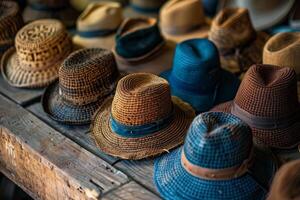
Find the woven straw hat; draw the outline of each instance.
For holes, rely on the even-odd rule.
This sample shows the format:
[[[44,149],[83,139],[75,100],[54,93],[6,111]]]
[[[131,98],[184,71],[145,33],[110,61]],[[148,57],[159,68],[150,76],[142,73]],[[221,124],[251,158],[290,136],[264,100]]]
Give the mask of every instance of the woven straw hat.
[[[257,199],[264,199],[266,195],[266,189],[274,174],[277,167],[271,158],[257,149],[253,149],[251,130],[249,126],[236,117],[230,114],[214,112],[208,112],[199,115],[194,119],[188,131],[183,147],[175,150],[170,153],[158,158],[154,164],[154,182],[161,196],[165,199],[179,200],[202,199],[226,199],[237,200],[244,199],[248,200]]]
[[[28,23],[39,19],[43,19],[54,18],[62,21],[65,26],[69,27],[73,27],[75,24],[76,19],[79,14],[73,7],[69,5],[69,0],[28,0],[28,6],[26,6],[23,12],[23,17],[25,22]]]
[[[208,111],[215,105],[231,100],[235,97],[237,91],[240,83],[239,79],[228,71],[224,70],[220,67],[220,63],[218,51],[215,45],[210,41],[206,39],[190,39],[192,40],[187,40],[177,45],[175,52],[172,69],[165,71],[160,75],[169,81],[173,95],[179,97],[193,106],[197,113]]]
[[[163,7],[160,12],[160,26],[162,33],[164,37],[177,43],[181,42],[188,39],[199,38],[207,38],[210,26],[210,20],[205,17],[203,6],[200,0],[169,0]]]
[[[113,50],[114,54],[115,54],[119,69],[130,72],[138,72],[140,71],[158,74],[159,73],[171,66],[175,47],[175,43],[169,41],[165,41],[160,32],[157,24],[157,20],[153,18],[148,18],[145,17],[141,18],[131,18],[124,20],[124,21],[118,30],[116,36],[116,44]]]
[[[96,3],[112,2],[116,2],[122,4],[120,5],[124,6],[128,4],[128,0],[70,0],[70,3],[76,10],[81,11],[85,10],[89,4]]]
[[[257,143],[266,145],[267,146],[281,149],[291,148],[300,144],[300,137],[299,132],[300,126],[300,122],[299,118],[300,110],[297,94],[297,81],[295,71],[287,67],[283,67],[268,65],[254,65],[247,71],[234,100],[217,106],[211,110],[218,111],[230,112],[245,121],[252,128],[252,132]]]
[[[17,33],[15,41],[15,48],[12,48],[6,51],[2,58],[1,67],[2,65],[2,74],[7,81],[13,86],[18,87],[36,88],[46,86],[58,78],[58,69],[61,63],[72,51],[72,43],[64,26],[60,21],[51,19],[46,19],[44,20],[38,20],[25,26]]]
[[[123,19],[122,10],[121,4],[114,2],[105,2],[101,3],[93,3],[89,4],[87,8],[84,11],[79,17],[77,21],[77,29],[76,34],[73,38],[73,43],[79,46],[84,47],[90,48],[94,47],[103,48],[111,50],[114,46],[115,40],[115,34]]]
[[[128,75],[121,79],[118,84],[116,90],[115,97],[107,100],[96,112],[93,118],[91,129],[97,144],[101,150],[110,155],[119,157],[125,159],[140,159],[160,154],[174,148],[182,143],[188,128],[194,116],[194,111],[188,104],[175,97],[171,98],[170,89],[167,81],[155,75],[147,73],[138,73]]]
[[[282,166],[276,174],[268,197],[267,200],[295,200],[300,199],[299,181],[300,179],[300,160],[296,160],[298,161],[293,161],[286,164]]]
[[[300,35],[299,31],[294,33],[281,33],[277,34],[269,39],[264,48],[263,55],[263,63],[265,64],[269,64],[281,66],[289,67],[294,69],[299,76],[300,74],[300,65],[299,61],[300,55]]]
[[[268,37],[265,33],[260,32],[256,32],[253,27],[249,15],[248,10],[243,8],[225,8],[219,12],[215,18],[212,23],[211,28],[209,35],[209,39],[215,43],[219,50],[221,57],[222,66],[232,72],[238,74],[244,72],[253,64],[262,63],[262,57],[263,47]]]
[[[18,31],[24,24],[20,11],[18,4],[16,2],[4,0],[0,2],[0,60],[5,51],[14,45],[14,38]]]
[[[89,123],[93,114],[99,106],[103,103],[104,99],[111,95],[113,92],[120,74],[119,74],[113,54],[108,50],[97,48],[84,49],[78,50],[69,55],[62,64],[59,71],[59,81],[51,85],[46,89],[42,102],[45,112],[53,119],[60,122],[68,124],[85,124]]]
[[[132,18],[137,17],[141,17],[145,16],[157,18],[158,16],[159,11],[163,4],[169,0],[129,0],[129,4],[124,10],[124,16],[127,17]]]

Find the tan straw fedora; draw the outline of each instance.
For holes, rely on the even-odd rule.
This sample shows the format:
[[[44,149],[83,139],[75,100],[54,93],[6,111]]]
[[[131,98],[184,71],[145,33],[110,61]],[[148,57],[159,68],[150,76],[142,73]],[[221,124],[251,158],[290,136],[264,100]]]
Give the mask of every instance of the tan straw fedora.
[[[300,56],[300,33],[298,32],[287,32],[285,33],[279,33],[270,38],[266,44],[264,48],[263,55],[263,63],[266,64],[271,64],[273,65],[289,67],[295,70],[297,74],[298,84],[298,95],[300,100],[300,64],[299,60]]]
[[[174,148],[182,143],[185,137],[188,128],[194,117],[194,111],[190,105],[175,97],[171,97],[170,88],[168,82],[164,79],[153,74],[145,73],[137,73],[125,76],[118,82],[115,97],[107,100],[96,112],[93,118],[91,128],[93,134],[96,142],[101,150],[110,155],[119,157],[125,159],[140,159],[160,154]]]
[[[198,0],[170,0],[164,5],[160,11],[160,26],[162,33],[165,38],[173,41],[177,43],[181,42],[188,39],[199,38],[207,38],[210,26],[210,20],[205,17],[202,3]]]
[[[262,63],[262,56],[263,48],[268,37],[265,33],[261,32],[256,32],[254,29],[247,9],[243,8],[225,8],[219,12],[215,18],[212,23],[211,28],[209,35],[209,39],[215,43],[219,50],[221,57],[222,66],[226,69],[234,73],[239,74],[245,72],[251,65],[255,64]]]
[[[84,11],[79,17],[77,21],[77,27],[76,34],[73,38],[73,43],[81,47],[85,47],[90,48],[94,47],[103,48],[111,50],[113,48],[115,40],[115,34],[123,19],[122,10],[121,4],[114,2],[105,2],[101,3],[93,3],[89,4],[87,8]]]
[[[172,66],[174,52],[176,44],[170,41],[166,41],[162,36],[159,29],[156,18],[141,17],[139,18],[131,18],[124,20],[124,21],[118,30],[116,36],[116,42],[113,51],[116,57],[119,69],[124,71],[133,72],[147,72],[151,73],[158,74]]]
[[[64,26],[60,21],[52,19],[45,19],[43,20],[38,20],[25,26],[17,33],[15,41],[15,48],[11,48],[5,52],[1,60],[2,74],[9,84],[16,87],[36,88],[46,86],[58,78],[58,69],[63,60],[72,52],[72,43]]]

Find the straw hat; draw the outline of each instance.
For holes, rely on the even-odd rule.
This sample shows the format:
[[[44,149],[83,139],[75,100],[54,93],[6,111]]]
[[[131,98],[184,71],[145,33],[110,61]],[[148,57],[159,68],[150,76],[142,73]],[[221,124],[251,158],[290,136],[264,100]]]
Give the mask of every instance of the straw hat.
[[[42,104],[45,111],[51,118],[57,121],[68,124],[86,124],[90,122],[92,116],[98,107],[102,104],[105,99],[112,94],[120,75],[118,71],[114,57],[111,51],[97,48],[84,49],[78,50],[69,55],[62,64],[59,70],[59,82],[56,82],[48,87],[45,92],[42,100]]]
[[[225,8],[219,12],[213,21],[209,35],[209,39],[215,43],[219,50],[221,57],[222,66],[230,71],[234,73],[241,73],[246,71],[252,64],[261,63],[262,61],[262,57],[263,47],[268,37],[265,33],[260,32],[256,32],[253,27],[247,9],[241,8]]]
[[[240,82],[238,78],[226,70],[221,69],[218,51],[215,45],[210,41],[206,39],[191,39],[178,44],[176,48],[173,64],[173,68],[162,73],[161,76],[165,78],[169,81],[173,95],[179,97],[193,106],[197,113],[205,112],[212,108],[213,106],[233,99],[238,89]]]
[[[119,157],[125,159],[140,159],[160,154],[174,148],[182,143],[188,128],[194,116],[194,110],[187,104],[175,97],[171,98],[170,89],[167,81],[155,75],[147,73],[137,73],[128,75],[121,79],[118,83],[116,90],[115,97],[107,100],[96,112],[93,118],[91,129],[97,144],[101,150],[110,155]]]
[[[26,6],[23,12],[23,16],[24,20],[26,23],[34,21],[38,19],[53,18],[61,20],[64,24],[65,26],[69,27],[73,27],[75,24],[75,20],[79,14],[78,12],[69,5],[69,1],[67,0],[28,0],[28,6]]]
[[[168,69],[172,65],[172,61],[175,47],[175,43],[169,41],[165,41],[161,35],[157,24],[157,20],[153,18],[148,18],[145,17],[141,18],[132,18],[124,20],[124,21],[118,30],[116,36],[116,44],[113,50],[118,64],[119,69],[126,71],[133,72],[138,72],[140,71],[158,74],[164,70]]]
[[[210,20],[205,17],[204,10],[201,1],[197,0],[169,0],[163,7],[160,12],[160,26],[162,33],[164,37],[177,43],[181,42],[188,39],[199,38],[207,38],[210,27]]]
[[[116,2],[122,4],[120,5],[124,6],[128,4],[128,0],[70,0],[70,3],[76,10],[81,11],[85,10],[88,5],[94,3],[113,2]]]
[[[300,55],[300,35],[299,31],[294,33],[281,33],[277,34],[269,39],[264,48],[263,55],[263,63],[265,64],[269,64],[281,66],[289,67],[294,69],[299,76],[300,74],[300,65],[299,61]]]
[[[14,40],[15,36],[18,31],[24,24],[20,11],[18,4],[16,2],[4,0],[0,2],[0,59],[5,51],[14,45]]]
[[[165,199],[181,200],[200,199],[225,199],[238,200],[242,199],[249,200],[256,199],[254,200],[264,199],[267,193],[268,182],[270,182],[277,168],[276,164],[267,154],[263,154],[257,149],[253,149],[251,131],[250,127],[238,118],[230,114],[214,112],[209,112],[198,115],[192,123],[188,131],[183,147],[175,150],[170,153],[155,160],[154,167],[154,182],[159,193]],[[264,178],[267,182],[263,183]]]
[[[123,19],[122,13],[122,9],[120,4],[115,2],[104,2],[102,3],[92,3],[88,5],[88,6],[84,11],[79,17],[77,21],[77,29],[76,34],[73,38],[73,43],[79,46],[88,48],[95,47],[103,48],[111,50],[114,46],[115,34]]]
[[[287,67],[281,67],[269,65],[254,65],[247,71],[234,100],[217,106],[211,110],[218,111],[229,112],[237,116],[250,125],[256,142],[267,146],[282,149],[287,149],[292,148],[300,144],[300,133],[299,135],[300,123],[299,116],[300,112],[300,108],[297,95],[297,81],[295,71]]]
[[[267,200],[295,200],[300,199],[299,181],[300,179],[300,160],[296,160],[298,161],[293,161],[286,164],[282,166],[276,174],[268,197]]]
[[[159,11],[162,6],[168,0],[129,0],[129,4],[126,8],[125,6],[124,13],[125,17],[133,18],[136,17],[141,17],[145,16],[157,18]]]
[[[246,8],[249,10],[251,19],[256,30],[263,30],[271,27],[276,24],[277,24],[283,20],[288,14],[292,8],[295,1],[296,0],[272,0],[272,3],[268,0],[226,0],[224,6],[227,7],[241,7]]]

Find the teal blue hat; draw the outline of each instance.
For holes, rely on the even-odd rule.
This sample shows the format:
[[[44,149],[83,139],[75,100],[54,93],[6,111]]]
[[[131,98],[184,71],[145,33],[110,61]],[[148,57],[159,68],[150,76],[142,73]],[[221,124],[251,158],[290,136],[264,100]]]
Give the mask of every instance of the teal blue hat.
[[[251,128],[241,120],[233,115],[219,112],[208,112],[199,115],[195,118],[190,127],[183,147],[178,149],[155,160],[154,167],[154,183],[160,194],[164,199],[181,200],[199,199],[212,200],[222,199],[239,200],[256,200],[265,199],[269,186],[277,168],[273,160],[264,153],[257,149],[253,148]]]
[[[191,104],[198,113],[204,112],[210,110],[213,106],[232,99],[234,98],[240,83],[239,79],[229,72],[224,70],[220,66],[219,54],[215,45],[207,39],[192,39],[183,42],[177,45],[175,52],[172,69],[164,72],[160,75],[169,81],[171,87],[172,95],[180,97],[183,100]]]

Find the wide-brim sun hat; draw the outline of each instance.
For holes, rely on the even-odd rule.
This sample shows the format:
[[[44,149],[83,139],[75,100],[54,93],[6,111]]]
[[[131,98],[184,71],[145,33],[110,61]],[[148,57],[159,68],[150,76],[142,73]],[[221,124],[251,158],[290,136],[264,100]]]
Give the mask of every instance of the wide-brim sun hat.
[[[96,143],[101,150],[110,155],[126,159],[140,159],[161,154],[181,144],[185,138],[186,132],[194,116],[194,111],[190,105],[175,97],[171,97],[167,81],[155,75],[146,73],[138,73],[128,75],[121,79],[118,84],[115,97],[107,99],[105,103],[96,111],[92,121],[91,128]]]

